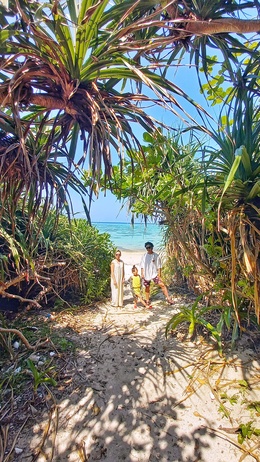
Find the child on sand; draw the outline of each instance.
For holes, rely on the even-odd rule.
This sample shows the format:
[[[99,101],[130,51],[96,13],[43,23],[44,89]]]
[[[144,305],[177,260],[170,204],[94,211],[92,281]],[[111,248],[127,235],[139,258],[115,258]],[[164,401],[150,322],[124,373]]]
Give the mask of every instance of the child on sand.
[[[137,308],[137,304],[139,300],[146,308],[147,308],[151,309],[152,307],[149,303],[147,304],[143,299],[141,294],[142,282],[141,276],[138,273],[138,268],[134,265],[132,268],[132,275],[130,278],[130,285],[132,290],[134,301],[134,308]]]

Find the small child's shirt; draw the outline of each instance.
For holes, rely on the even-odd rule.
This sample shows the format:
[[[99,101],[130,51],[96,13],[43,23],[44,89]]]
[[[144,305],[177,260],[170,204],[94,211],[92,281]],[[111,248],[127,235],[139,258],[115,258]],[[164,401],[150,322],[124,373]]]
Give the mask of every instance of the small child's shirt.
[[[137,295],[140,296],[141,294],[142,280],[140,275],[134,276],[133,274],[130,278],[130,283],[133,295]]]

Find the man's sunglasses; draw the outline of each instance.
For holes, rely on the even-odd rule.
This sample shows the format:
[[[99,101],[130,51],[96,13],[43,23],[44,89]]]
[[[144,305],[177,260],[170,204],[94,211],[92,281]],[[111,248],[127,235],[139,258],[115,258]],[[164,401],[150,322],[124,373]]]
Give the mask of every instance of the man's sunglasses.
[[[146,249],[148,250],[153,248],[151,246],[147,246]]]

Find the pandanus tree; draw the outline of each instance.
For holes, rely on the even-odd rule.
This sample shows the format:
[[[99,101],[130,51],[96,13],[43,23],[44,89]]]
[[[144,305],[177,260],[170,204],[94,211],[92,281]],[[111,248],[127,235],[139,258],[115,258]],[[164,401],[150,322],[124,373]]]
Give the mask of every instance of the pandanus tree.
[[[259,324],[260,318],[260,185],[260,154],[259,149],[260,135],[259,112],[251,91],[240,88],[233,103],[232,119],[228,112],[223,126],[220,122],[218,132],[212,134],[217,147],[209,150],[210,155],[208,163],[209,178],[214,174],[214,183],[218,190],[218,230],[223,232],[228,236],[230,244],[229,266],[231,277],[231,286],[232,302],[236,315],[238,323],[240,323],[239,306],[241,299],[247,298],[254,309]]]
[[[146,1],[141,6],[132,2],[116,2],[89,0],[77,4],[73,1],[62,3],[54,2],[49,4],[20,2],[10,3],[10,10],[16,20],[6,19],[2,8],[1,25],[1,41],[2,69],[0,91],[0,106],[12,109],[19,138],[24,144],[29,128],[35,125],[35,117],[41,114],[43,118],[42,124],[37,127],[37,131],[44,130],[46,126],[51,127],[46,145],[46,156],[53,145],[62,146],[69,143],[68,161],[70,166],[75,162],[75,146],[81,137],[83,154],[76,159],[77,165],[81,165],[83,160],[87,155],[94,174],[98,172],[103,161],[106,175],[111,174],[111,145],[121,156],[122,146],[140,145],[133,129],[133,124],[138,123],[149,131],[155,128],[153,119],[146,114],[140,104],[151,100],[156,104],[178,105],[172,93],[182,95],[186,100],[191,99],[169,81],[163,80],[155,73],[138,65],[131,54],[133,43],[128,37],[129,25],[124,26],[124,20],[134,14],[134,21],[142,14]],[[149,97],[128,87],[126,92],[121,91],[120,82],[125,84],[128,79],[144,85],[152,90],[153,96]],[[22,114],[26,116],[22,122]]]

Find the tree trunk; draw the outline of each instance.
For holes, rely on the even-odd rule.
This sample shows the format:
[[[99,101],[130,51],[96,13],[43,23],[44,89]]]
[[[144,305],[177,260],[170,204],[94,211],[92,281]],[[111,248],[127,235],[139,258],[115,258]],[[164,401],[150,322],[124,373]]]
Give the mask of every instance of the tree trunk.
[[[65,102],[61,98],[53,96],[46,94],[37,93],[33,94],[27,95],[23,98],[24,97],[20,98],[20,102],[24,102],[24,99],[25,98],[27,104],[34,104],[43,107],[47,109],[54,110],[64,109],[66,106]],[[8,89],[2,89],[0,84],[0,105],[3,107],[7,107],[11,105],[13,101],[12,95],[8,93]]]
[[[66,105],[64,101],[58,97],[55,97],[50,95],[38,93],[39,94],[32,94],[29,99],[29,103],[44,107],[44,108],[52,110],[64,109]]]
[[[193,20],[187,21],[187,24],[185,30],[193,35],[212,35],[222,33],[235,33],[240,34],[251,33],[260,31],[260,20],[244,20],[229,18],[223,18],[223,19],[203,21],[199,20]]]

